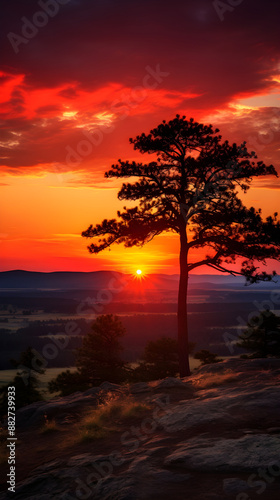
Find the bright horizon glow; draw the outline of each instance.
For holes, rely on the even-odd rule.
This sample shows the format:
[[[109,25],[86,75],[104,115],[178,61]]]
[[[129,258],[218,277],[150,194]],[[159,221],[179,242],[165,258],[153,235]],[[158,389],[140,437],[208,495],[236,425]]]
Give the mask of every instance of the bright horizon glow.
[[[142,272],[139,268],[136,272],[137,275],[141,275],[142,273]]]

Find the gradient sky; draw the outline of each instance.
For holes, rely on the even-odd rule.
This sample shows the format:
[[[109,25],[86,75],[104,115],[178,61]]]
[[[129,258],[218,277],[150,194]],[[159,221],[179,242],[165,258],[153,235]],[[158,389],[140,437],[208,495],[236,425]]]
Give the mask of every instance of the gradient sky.
[[[117,246],[96,256],[88,254],[86,240],[80,236],[81,231],[105,218],[112,218],[123,203],[117,200],[119,182],[104,179],[104,173],[118,158],[135,160],[136,155],[128,140],[142,132],[147,132],[165,119],[169,120],[179,113],[218,127],[224,139],[240,142],[246,139],[249,149],[256,151],[260,159],[274,164],[279,172],[280,145],[280,72],[279,1],[249,0],[218,2],[210,0],[169,1],[145,0],[140,1],[114,0],[51,0],[33,1],[1,0],[1,65],[0,69],[1,127],[0,149],[1,189],[0,214],[1,270],[22,269],[41,271],[117,269],[128,273],[142,267],[145,272],[178,273],[178,241],[175,235],[162,235],[143,248],[127,249]],[[265,215],[275,212],[279,207],[280,179],[268,178],[256,180],[244,199],[246,204],[262,208]]]

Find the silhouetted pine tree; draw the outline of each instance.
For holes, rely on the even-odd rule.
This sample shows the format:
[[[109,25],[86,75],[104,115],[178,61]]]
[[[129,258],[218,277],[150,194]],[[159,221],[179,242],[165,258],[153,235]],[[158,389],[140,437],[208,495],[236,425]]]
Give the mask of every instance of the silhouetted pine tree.
[[[142,246],[163,232],[177,232],[180,243],[180,276],[178,300],[178,339],[180,376],[189,375],[188,348],[187,296],[189,274],[200,266],[205,265],[213,270],[244,276],[248,282],[271,279],[271,275],[257,271],[256,261],[264,262],[266,258],[279,259],[280,223],[276,219],[277,213],[265,220],[261,218],[261,210],[245,207],[238,195],[240,191],[246,192],[249,188],[252,178],[269,175],[278,176],[273,165],[266,166],[262,161],[256,161],[256,153],[247,151],[245,142],[238,146],[227,141],[223,142],[218,129],[213,129],[212,125],[204,125],[177,115],[175,119],[168,122],[164,121],[149,133],[140,135],[130,141],[139,152],[153,155],[152,161],[145,163],[119,160],[104,176],[108,178],[136,178],[134,183],[124,183],[118,194],[118,199],[138,202],[134,208],[125,208],[117,213],[118,219],[105,220],[94,227],[90,225],[81,235],[87,238],[96,238],[95,242],[88,246],[90,253],[97,253],[109,247],[114,243],[123,243],[125,247]],[[198,249],[203,249],[205,257],[195,258]],[[235,264],[242,259],[239,272]]]

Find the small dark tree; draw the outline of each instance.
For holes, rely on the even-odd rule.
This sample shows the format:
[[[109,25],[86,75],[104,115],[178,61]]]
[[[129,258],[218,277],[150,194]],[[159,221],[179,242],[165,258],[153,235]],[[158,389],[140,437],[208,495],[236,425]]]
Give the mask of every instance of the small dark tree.
[[[271,275],[259,271],[254,262],[263,262],[268,258],[278,260],[280,255],[280,226],[276,213],[264,221],[261,216],[261,211],[245,207],[238,195],[238,191],[247,192],[253,177],[269,175],[278,176],[273,165],[266,166],[262,161],[255,162],[256,154],[247,150],[245,143],[230,145],[228,141],[222,142],[218,129],[213,129],[212,125],[204,125],[177,115],[175,119],[168,122],[164,121],[147,135],[143,134],[130,140],[135,150],[153,155],[152,161],[148,163],[120,161],[104,174],[108,178],[135,178],[135,183],[124,183],[118,194],[119,199],[137,201],[138,205],[132,208],[124,208],[122,212],[118,212],[118,219],[105,220],[94,227],[90,225],[81,235],[88,238],[97,238],[96,242],[88,246],[90,253],[97,253],[109,247],[114,243],[124,243],[125,247],[141,246],[163,232],[171,231],[177,233],[180,243],[180,275],[178,299],[178,339],[180,375],[185,376],[190,374],[188,355],[187,297],[189,274],[200,266],[205,265],[216,271],[244,276],[248,282],[271,279]],[[195,260],[190,253],[199,248],[203,249],[205,257]],[[235,264],[239,264],[241,258],[240,272]]]
[[[79,372],[84,379],[89,381],[92,385],[98,385],[106,380],[113,382],[121,382],[124,378],[124,363],[120,356],[123,349],[119,339],[125,335],[125,329],[118,317],[111,314],[97,317],[92,326],[92,331],[85,335],[82,342],[82,347],[77,350],[77,356],[76,363]]]
[[[76,371],[65,370],[58,374],[56,378],[51,380],[48,384],[48,388],[50,393],[59,393],[60,396],[66,396],[72,393],[79,391],[84,391],[90,387],[90,383],[88,379],[83,376],[80,372]]]
[[[178,350],[177,341],[174,339],[166,337],[163,337],[155,341],[151,341],[146,345],[143,358],[146,363],[150,365],[150,366],[157,375],[157,378],[163,378],[167,376],[175,376],[178,372],[179,368],[178,359]]]
[[[36,371],[34,368],[34,350],[29,346],[25,351],[21,352],[20,356],[18,360],[12,359],[10,361],[13,367],[17,368],[23,378],[25,378],[28,380],[28,384],[36,386],[38,385],[38,374],[45,374],[45,368],[43,368],[43,363],[41,363],[42,366],[40,367],[40,360],[36,359]]]
[[[125,334],[125,329],[118,317],[111,315],[101,315],[93,322],[91,331],[86,334],[82,340],[82,347],[76,349],[76,362],[77,370],[72,372],[69,370],[62,371],[57,377],[49,382],[48,388],[51,393],[58,392],[63,396],[70,394],[76,391],[82,391],[93,386],[97,386],[106,381],[119,383],[125,380],[128,375],[129,371],[126,367],[124,362],[121,358],[121,353],[123,349],[119,339]]]
[[[217,359],[217,354],[213,353],[208,350],[204,349],[202,349],[194,354],[194,358],[197,359],[199,359],[201,361],[202,365],[210,364],[220,362],[223,360],[218,358]]]
[[[163,337],[157,340],[148,342],[145,348],[143,357],[142,370],[146,371],[147,377],[150,380],[161,379],[170,376],[175,377],[178,373],[179,369],[178,354],[178,349],[177,340],[167,337]]]
[[[144,359],[144,363],[150,367],[151,374],[153,375],[152,379],[159,378],[164,378],[170,376],[175,377],[179,372],[179,367],[178,344],[177,340],[167,337],[163,337],[155,341],[151,341],[146,345],[143,358]],[[195,345],[193,342],[189,342],[189,353],[192,354]]]
[[[275,315],[272,311],[267,310],[262,312],[257,316],[253,317],[248,324],[248,328],[239,335],[240,342],[236,345],[252,353],[250,356],[242,355],[243,358],[247,357],[252,358],[280,357],[280,317]]]
[[[16,376],[6,385],[0,388],[0,409],[2,415],[6,414],[8,406],[7,405],[8,399],[7,395],[9,386],[14,386],[16,394],[15,401],[17,409],[24,406],[43,399],[42,395],[38,389],[39,383],[38,374],[43,374],[46,369],[37,367],[36,372],[33,367],[34,357],[34,353],[31,347],[29,347],[21,353],[18,360],[12,359],[11,363],[17,370]]]
[[[138,366],[130,372],[130,377],[132,381],[147,381],[165,378],[166,377],[174,377],[178,375],[179,371],[179,366],[178,345],[177,340],[169,337],[161,337],[160,339],[148,342],[143,353],[142,360]],[[192,353],[196,344],[189,341],[189,352]]]

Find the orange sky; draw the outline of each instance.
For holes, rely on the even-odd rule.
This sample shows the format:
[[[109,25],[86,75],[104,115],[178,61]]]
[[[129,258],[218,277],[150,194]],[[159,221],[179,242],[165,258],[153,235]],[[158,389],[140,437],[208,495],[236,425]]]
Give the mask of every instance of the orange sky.
[[[20,269],[43,271],[116,269],[131,273],[140,268],[147,272],[178,273],[178,243],[176,235],[162,235],[143,248],[124,249],[119,245],[96,256],[90,255],[86,248],[87,241],[79,235],[87,226],[115,216],[123,204],[117,200],[119,183],[104,179],[104,172],[119,158],[131,160],[137,158],[128,139],[142,133],[180,113],[220,128],[223,139],[240,142],[247,140],[249,148],[256,151],[260,159],[273,164],[279,171],[280,91],[279,39],[276,11],[279,7],[275,1],[265,19],[259,0],[253,14],[246,2],[220,19],[211,2],[175,2],[177,9],[176,30],[174,24],[174,9],[161,6],[156,0],[149,2],[149,18],[136,11],[136,7],[123,0],[117,6],[106,2],[98,7],[86,0],[78,6],[71,1],[32,38],[18,46],[16,54],[8,38],[2,41],[3,64],[0,73],[1,128],[0,155],[1,166],[0,243],[1,270]],[[265,216],[279,209],[280,179],[255,180],[244,200],[250,206],[262,207]],[[21,33],[23,14],[30,20],[38,8],[37,1],[27,6],[16,1],[17,9],[7,6],[4,32]],[[69,28],[71,22],[75,22],[74,32]],[[162,35],[167,32],[169,41]]]

